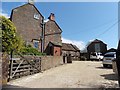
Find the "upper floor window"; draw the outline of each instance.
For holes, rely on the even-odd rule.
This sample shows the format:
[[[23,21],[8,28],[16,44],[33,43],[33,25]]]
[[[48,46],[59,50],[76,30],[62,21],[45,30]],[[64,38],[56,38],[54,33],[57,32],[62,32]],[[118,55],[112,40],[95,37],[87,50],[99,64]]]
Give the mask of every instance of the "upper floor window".
[[[35,12],[34,17],[35,19],[39,19],[40,17],[40,15],[36,13]]]

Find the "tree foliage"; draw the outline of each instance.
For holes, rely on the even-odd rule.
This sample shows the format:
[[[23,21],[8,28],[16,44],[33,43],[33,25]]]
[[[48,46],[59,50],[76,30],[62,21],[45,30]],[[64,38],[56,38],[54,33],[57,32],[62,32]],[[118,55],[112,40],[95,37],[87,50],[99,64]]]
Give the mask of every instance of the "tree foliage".
[[[1,19],[0,26],[0,38],[2,42],[2,46],[1,44],[2,48],[2,52],[5,52],[9,53],[10,51],[16,49],[14,50],[20,51],[20,49],[21,49],[23,45],[23,41],[20,36],[17,35],[16,27],[14,25],[10,20],[2,16],[0,16],[0,21]]]

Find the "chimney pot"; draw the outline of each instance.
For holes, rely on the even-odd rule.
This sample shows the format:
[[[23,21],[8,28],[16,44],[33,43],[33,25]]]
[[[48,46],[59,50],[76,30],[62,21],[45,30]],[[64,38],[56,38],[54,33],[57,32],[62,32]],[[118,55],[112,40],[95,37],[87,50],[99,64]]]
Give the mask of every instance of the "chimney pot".
[[[48,18],[49,20],[53,20],[54,21],[55,20],[55,16],[54,13],[51,13],[49,17]]]

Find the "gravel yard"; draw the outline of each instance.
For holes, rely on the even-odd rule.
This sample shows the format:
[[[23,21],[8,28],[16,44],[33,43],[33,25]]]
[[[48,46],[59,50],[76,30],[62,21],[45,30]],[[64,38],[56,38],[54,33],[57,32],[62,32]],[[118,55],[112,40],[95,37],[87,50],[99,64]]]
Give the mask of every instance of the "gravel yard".
[[[17,86],[25,88],[114,88],[118,87],[118,84],[117,77],[114,73],[112,69],[107,69],[103,68],[102,63],[103,62],[87,61],[73,61],[73,63],[69,64],[65,64],[58,67],[53,68],[45,71],[42,73],[35,74],[30,76],[28,76],[18,79],[14,80],[9,82],[8,85],[15,86]]]

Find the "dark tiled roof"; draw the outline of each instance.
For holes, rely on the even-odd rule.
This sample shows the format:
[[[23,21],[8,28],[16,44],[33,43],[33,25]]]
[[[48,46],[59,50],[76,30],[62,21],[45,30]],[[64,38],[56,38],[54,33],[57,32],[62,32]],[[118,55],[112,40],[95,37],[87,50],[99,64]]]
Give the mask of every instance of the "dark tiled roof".
[[[94,41],[90,42],[87,46],[91,45],[93,43],[102,43],[106,45],[108,45],[103,42],[103,41],[96,39]]]
[[[76,45],[72,45],[73,47],[76,51],[80,51],[80,50]]]
[[[71,51],[76,51],[72,45],[73,44],[63,43],[62,44],[62,50]]]
[[[61,43],[49,42],[50,43],[55,46],[59,46],[62,47]]]
[[[102,42],[103,43],[101,40],[95,39],[92,43]]]

